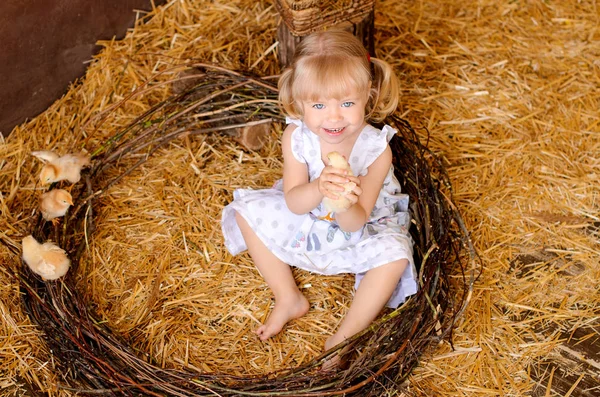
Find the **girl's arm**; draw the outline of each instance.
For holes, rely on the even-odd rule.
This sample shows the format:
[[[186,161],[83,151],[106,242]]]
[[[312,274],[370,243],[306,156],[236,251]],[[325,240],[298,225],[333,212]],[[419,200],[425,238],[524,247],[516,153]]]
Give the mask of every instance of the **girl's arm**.
[[[283,187],[286,204],[291,211],[296,214],[306,214],[318,206],[322,201],[324,196],[334,199],[338,198],[338,194],[345,191],[341,184],[349,181],[349,178],[341,174],[340,171],[331,166],[325,167],[320,176],[311,182],[309,182],[308,169],[306,164],[298,161],[293,155],[291,147],[291,137],[292,133],[297,127],[294,125],[289,125],[284,131],[282,138],[282,151],[284,160],[283,181]]]
[[[358,200],[345,212],[335,214],[336,221],[342,230],[349,232],[360,230],[368,220],[381,190],[383,183],[391,165],[392,159],[392,152],[388,145],[383,153],[369,166],[367,175],[358,177],[360,187],[359,192],[362,191],[358,196]]]
[[[306,164],[300,162],[294,157],[291,147],[291,136],[293,131],[298,127],[293,124],[289,124],[283,133],[282,140],[282,150],[284,163],[283,172],[283,187],[285,200],[288,207],[294,214],[305,214],[316,208],[321,201],[323,197],[318,188],[318,184],[316,180],[309,184],[308,168]]]

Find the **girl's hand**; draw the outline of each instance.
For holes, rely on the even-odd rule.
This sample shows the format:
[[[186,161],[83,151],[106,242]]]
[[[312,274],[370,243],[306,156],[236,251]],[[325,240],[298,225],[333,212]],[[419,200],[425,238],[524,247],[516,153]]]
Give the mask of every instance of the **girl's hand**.
[[[355,184],[355,186],[351,191],[346,193],[345,198],[349,200],[351,202],[351,206],[357,203],[360,195],[361,195],[363,191],[360,185],[360,183],[361,183],[359,178],[354,176],[346,176],[350,183],[351,182]]]
[[[350,178],[354,178],[356,177],[349,176],[346,171],[335,168],[331,166],[326,166],[322,172],[318,179],[318,190],[323,196],[332,199],[337,199],[344,190],[343,184],[349,182]]]

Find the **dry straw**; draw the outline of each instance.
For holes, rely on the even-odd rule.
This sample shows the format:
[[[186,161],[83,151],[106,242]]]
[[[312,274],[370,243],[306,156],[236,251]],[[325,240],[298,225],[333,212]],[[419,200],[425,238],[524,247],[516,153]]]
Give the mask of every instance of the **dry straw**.
[[[600,135],[598,67],[600,56],[597,3],[590,1],[480,1],[444,0],[433,2],[382,0],[376,2],[376,54],[394,65],[403,83],[399,114],[410,122],[425,143],[425,125],[431,133],[427,146],[442,160],[452,183],[454,198],[486,269],[474,286],[472,298],[449,339],[433,346],[401,387],[388,388],[388,395],[451,396],[589,395],[597,390],[597,375],[576,376],[564,390],[550,390],[569,374],[553,361],[568,341],[575,350],[598,337],[600,271],[599,216]],[[99,317],[97,326],[110,328],[146,364],[151,357],[156,367],[245,376],[295,368],[317,357],[351,301],[352,277],[317,277],[300,271],[294,274],[311,304],[310,312],[264,344],[251,331],[268,316],[272,302],[269,292],[247,256],[231,257],[222,249],[220,232],[215,226],[235,187],[267,187],[282,175],[277,122],[269,140],[259,151],[246,151],[232,139],[217,132],[172,141],[95,199],[94,230],[76,271],[76,290]],[[271,1],[230,0],[226,2],[173,0],[149,14],[123,40],[102,42],[103,51],[89,66],[87,75],[41,115],[15,129],[0,145],[0,395],[46,395],[71,397],[77,393],[55,387],[86,367],[80,365],[63,372],[43,341],[43,333],[24,312],[14,264],[20,264],[20,241],[39,219],[35,206],[43,189],[36,183],[40,165],[29,152],[49,148],[62,153],[83,148],[93,151],[141,115],[170,96],[170,83],[180,71],[171,67],[190,59],[220,64],[230,70],[248,70],[260,76],[277,75],[276,11]],[[142,158],[133,156],[104,171],[107,183]],[[153,88],[130,98],[146,81],[153,81]],[[525,267],[516,259],[525,255],[535,260]],[[128,97],[122,106],[108,109]]]
[[[80,393],[118,392],[127,395],[252,395],[380,395],[383,389],[394,387],[405,379],[429,345],[446,337],[470,299],[476,268],[476,256],[463,222],[451,200],[450,182],[441,163],[419,140],[415,132],[406,121],[393,117],[389,121],[400,133],[391,142],[398,177],[412,201],[413,227],[411,231],[416,242],[416,259],[420,266],[419,277],[420,291],[404,305],[383,317],[366,330],[337,347],[316,357],[308,356],[298,366],[258,375],[233,375],[225,363],[211,371],[199,369],[207,366],[200,357],[194,365],[182,365],[180,369],[169,368],[157,357],[140,355],[134,348],[144,336],[140,329],[151,320],[147,318],[156,302],[161,302],[163,309],[173,306],[183,308],[179,303],[207,300],[204,294],[166,301],[161,291],[163,280],[171,276],[173,250],[168,251],[157,261],[159,265],[151,290],[144,291],[147,308],[135,314],[135,328],[128,339],[104,325],[99,315],[83,296],[75,280],[87,278],[82,262],[93,257],[103,239],[95,231],[102,228],[103,206],[115,206],[118,197],[111,194],[112,188],[134,174],[163,148],[175,145],[188,137],[272,121],[269,117],[281,120],[277,107],[277,88],[267,81],[215,66],[197,64],[180,78],[167,82],[172,84],[194,76],[195,85],[156,104],[119,130],[92,151],[93,167],[83,175],[84,182],[73,189],[74,206],[60,227],[52,227],[39,216],[32,234],[41,241],[53,239],[69,252],[74,265],[66,279],[56,283],[44,282],[18,263],[25,311],[43,331],[45,340],[57,361],[56,366],[65,375],[57,387]],[[155,88],[160,88],[166,82],[148,81],[122,101],[89,121],[85,129],[99,128],[117,108]],[[332,372],[321,370],[321,364],[334,353],[349,361],[348,368]],[[156,233],[127,250],[130,258],[136,258],[137,250],[147,248],[156,237]],[[145,192],[144,182],[153,176],[151,171],[136,174],[138,191]],[[174,199],[167,196],[158,198],[164,207],[178,207]],[[206,240],[190,239],[189,244],[200,246],[215,244],[214,238]],[[219,223],[211,219],[201,219],[213,234]],[[227,310],[249,310],[232,299]],[[120,219],[126,219],[132,216],[125,206],[120,206]],[[155,321],[170,323],[168,312],[159,316]],[[200,172],[209,181],[214,177],[206,169]],[[126,244],[127,239],[115,238],[111,244]],[[201,206],[212,205],[212,199],[197,203]],[[207,281],[207,288],[218,288],[214,281]],[[173,156],[169,149],[163,153],[168,161]],[[219,162],[232,161],[220,153]],[[451,275],[458,276],[458,281],[450,283]],[[161,213],[167,220],[170,215],[170,211]],[[85,140],[94,138],[93,129]],[[213,265],[208,257],[204,266]],[[98,260],[110,260],[100,254]],[[160,180],[160,184],[168,184],[169,180]],[[153,338],[166,338],[166,333]],[[200,318],[208,313],[198,312]]]

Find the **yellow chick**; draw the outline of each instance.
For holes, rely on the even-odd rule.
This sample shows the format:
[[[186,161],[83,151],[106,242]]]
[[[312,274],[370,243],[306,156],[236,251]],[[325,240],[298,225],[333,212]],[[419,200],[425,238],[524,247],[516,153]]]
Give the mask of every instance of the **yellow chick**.
[[[23,255],[23,259],[33,272],[39,275],[46,280],[55,280],[65,275],[69,269],[70,261],[65,251],[56,245],[50,242],[40,244],[33,236],[29,235],[23,239],[22,243]]]
[[[71,194],[67,191],[63,189],[54,189],[41,195],[39,204],[42,217],[47,221],[51,221],[55,224],[59,221],[56,218],[64,216],[69,208],[73,203]]]
[[[90,156],[84,153],[72,154],[68,154],[59,157],[58,155],[51,151],[35,151],[31,154],[46,163],[42,169],[40,175],[40,182],[45,185],[64,180],[66,180],[72,183],[77,183],[80,179],[81,168],[90,165]]]
[[[347,193],[352,191],[357,185],[353,182],[348,182],[343,184],[344,192],[340,192],[338,199],[331,199],[327,197],[323,197],[323,203],[326,211],[329,212],[340,213],[349,209],[352,203],[346,196]],[[353,175],[350,165],[344,157],[339,153],[334,151],[326,155],[330,165],[337,169],[348,171],[348,175]]]

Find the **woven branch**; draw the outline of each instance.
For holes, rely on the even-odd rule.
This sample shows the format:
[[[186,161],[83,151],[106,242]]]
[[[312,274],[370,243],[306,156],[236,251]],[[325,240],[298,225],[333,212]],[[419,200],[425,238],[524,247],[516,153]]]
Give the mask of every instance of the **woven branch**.
[[[359,21],[374,10],[375,0],[343,0],[305,1],[283,0],[275,0],[275,5],[283,21],[294,36],[303,36],[328,26],[331,27],[347,21]]]
[[[255,77],[209,65],[192,65],[205,71],[198,84],[152,107],[93,151],[93,166],[84,173],[83,181],[72,190],[75,204],[60,228],[53,228],[40,217],[31,233],[39,240],[54,239],[68,252],[72,262],[72,268],[65,278],[55,282],[44,282],[23,264],[18,265],[23,305],[26,313],[43,331],[44,338],[61,372],[61,388],[85,395],[107,394],[133,396],[141,395],[156,396],[327,396],[342,395],[379,396],[387,389],[397,387],[410,373],[430,346],[448,336],[454,323],[469,302],[478,266],[477,256],[459,213],[453,204],[450,181],[440,160],[421,143],[419,136],[407,121],[394,117],[385,120],[399,131],[390,143],[396,175],[411,200],[412,227],[410,231],[415,241],[415,257],[418,267],[419,292],[396,310],[374,322],[369,328],[302,366],[259,376],[240,377],[222,373],[201,373],[194,370],[162,369],[148,356],[129,347],[126,341],[106,326],[94,313],[93,307],[83,300],[74,282],[78,264],[94,235],[94,214],[98,212],[98,198],[164,146],[175,140],[191,134],[210,133],[235,126],[258,122],[265,118],[283,121],[277,106],[277,88],[271,84]],[[349,358],[350,367],[334,372],[320,371],[321,364],[335,353]],[[105,176],[108,169],[119,169],[118,176],[109,179]],[[140,158],[127,168],[121,165],[126,158]],[[462,275],[451,282],[450,275]]]

